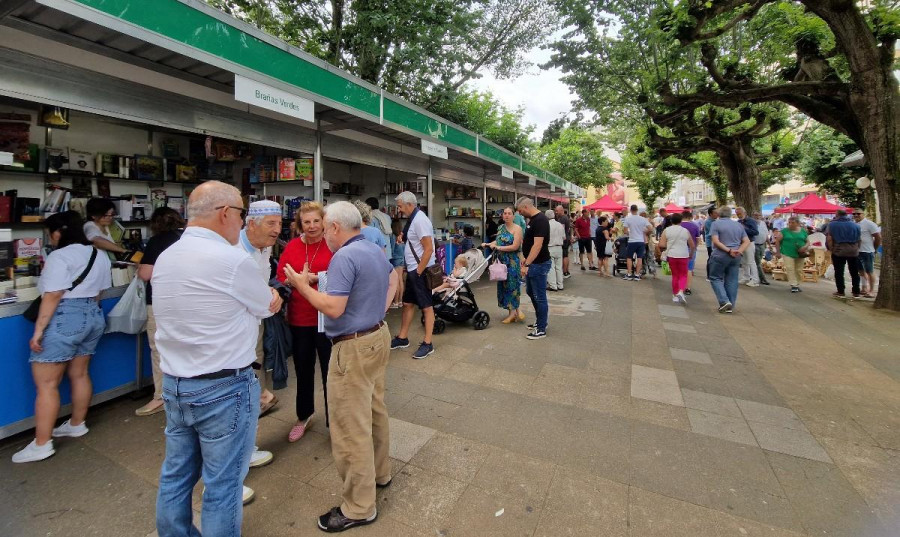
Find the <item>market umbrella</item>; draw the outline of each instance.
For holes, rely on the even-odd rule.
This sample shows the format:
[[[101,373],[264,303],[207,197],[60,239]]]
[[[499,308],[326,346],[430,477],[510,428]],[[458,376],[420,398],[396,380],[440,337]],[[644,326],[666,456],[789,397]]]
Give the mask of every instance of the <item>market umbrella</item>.
[[[585,209],[605,212],[620,212],[624,210],[624,205],[618,204],[608,194],[593,203],[583,208]]]
[[[775,213],[783,214],[787,213],[806,214],[833,214],[840,210],[848,211],[848,208],[833,204],[813,193],[808,195],[801,200],[793,204],[775,209]]]
[[[667,212],[672,213],[679,213],[684,211],[684,208],[677,205],[672,202],[669,202],[664,208]]]

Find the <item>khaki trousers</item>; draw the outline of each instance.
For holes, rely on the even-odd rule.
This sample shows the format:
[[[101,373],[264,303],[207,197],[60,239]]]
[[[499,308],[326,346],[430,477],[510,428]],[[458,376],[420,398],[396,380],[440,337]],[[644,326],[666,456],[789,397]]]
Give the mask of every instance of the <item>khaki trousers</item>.
[[[269,380],[270,376],[269,371],[265,371],[264,360],[264,324],[261,322],[259,326],[258,339],[256,349],[256,358],[255,362],[260,365],[260,369],[256,370],[256,375],[258,378],[260,386],[260,393],[265,393],[268,389],[270,384]]]
[[[387,483],[391,477],[391,465],[389,457],[389,420],[384,400],[385,374],[390,352],[390,332],[386,323],[379,330],[359,338],[338,342],[332,347],[327,384],[327,396],[333,457],[339,476],[343,483],[341,511],[347,518],[364,519],[375,514],[376,498],[376,483]]]
[[[154,392],[153,399],[158,400],[162,399],[163,383],[163,374],[160,367],[160,355],[157,349],[155,341],[155,336],[157,328],[153,312],[152,305],[147,305],[147,322],[146,327],[148,336],[148,340],[151,351],[151,358],[152,372],[154,387]]]
[[[801,258],[794,258],[783,255],[782,258],[784,264],[784,268],[788,279],[789,284],[793,287],[799,287],[803,277],[803,271],[805,260]]]

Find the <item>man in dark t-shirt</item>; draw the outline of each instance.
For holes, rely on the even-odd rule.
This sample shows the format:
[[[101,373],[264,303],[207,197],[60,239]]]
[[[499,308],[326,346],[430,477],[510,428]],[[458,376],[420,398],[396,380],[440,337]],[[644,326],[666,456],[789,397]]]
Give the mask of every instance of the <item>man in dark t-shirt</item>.
[[[522,197],[517,202],[516,207],[519,214],[529,219],[525,232],[522,248],[525,259],[521,267],[522,276],[526,281],[526,291],[531,300],[536,312],[536,321],[528,327],[532,330],[525,336],[531,340],[540,339],[546,336],[547,319],[548,315],[547,288],[547,278],[551,265],[549,250],[550,225],[547,217],[534,206],[534,202],[530,198]]]

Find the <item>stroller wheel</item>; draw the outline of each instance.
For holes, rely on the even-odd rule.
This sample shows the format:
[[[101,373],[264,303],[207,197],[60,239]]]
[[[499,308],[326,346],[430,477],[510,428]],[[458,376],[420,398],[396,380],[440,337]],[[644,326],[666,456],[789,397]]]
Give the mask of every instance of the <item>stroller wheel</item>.
[[[433,332],[435,334],[440,334],[444,332],[446,327],[446,324],[444,320],[440,319],[435,319],[434,327]]]
[[[481,330],[486,329],[490,321],[490,317],[488,313],[484,311],[477,311],[473,318],[473,325],[476,330]]]

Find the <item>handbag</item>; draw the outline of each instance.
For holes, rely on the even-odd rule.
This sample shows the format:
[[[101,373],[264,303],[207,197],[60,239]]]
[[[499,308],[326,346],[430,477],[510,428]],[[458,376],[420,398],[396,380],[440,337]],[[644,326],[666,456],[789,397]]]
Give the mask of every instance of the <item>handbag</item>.
[[[500,262],[498,258],[495,258],[494,262],[489,266],[489,277],[490,281],[506,281],[508,277],[508,267],[504,263]]]
[[[436,263],[428,267],[425,270],[421,275],[424,279],[429,291],[434,289],[443,284],[443,271],[440,265]],[[408,244],[408,230],[419,209],[417,207],[410,216],[403,233],[404,241]],[[409,244],[410,249],[417,263],[420,263],[420,259],[413,245]]]
[[[23,318],[34,323],[38,317],[42,300],[42,295],[33,300],[23,314]],[[92,253],[88,265],[80,275],[76,278],[68,289],[69,292],[82,283],[91,270],[95,261],[98,252],[96,248],[92,248]]]
[[[605,254],[608,258],[613,256],[613,241],[609,240],[606,242],[605,249]]]

